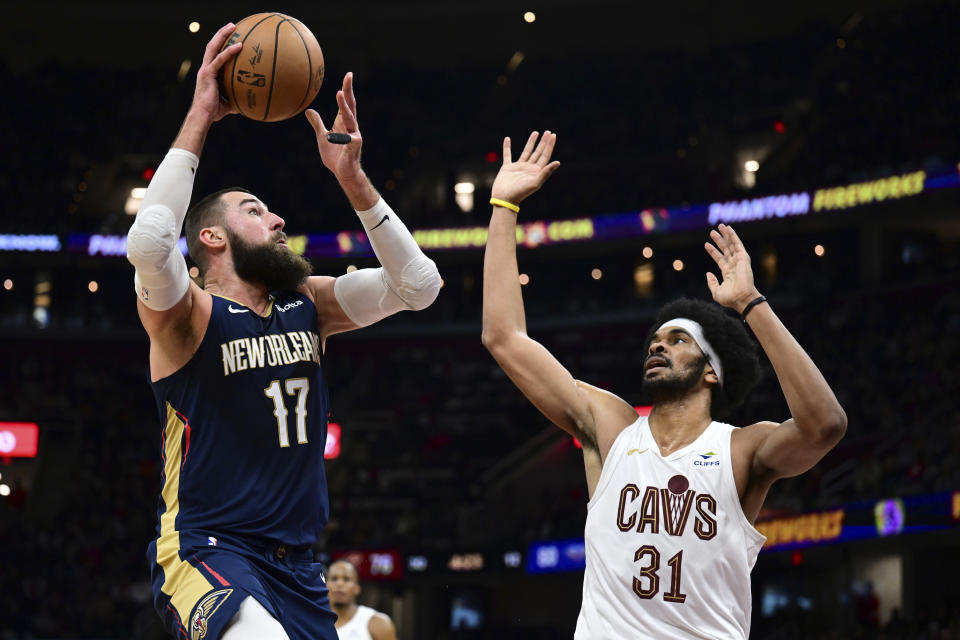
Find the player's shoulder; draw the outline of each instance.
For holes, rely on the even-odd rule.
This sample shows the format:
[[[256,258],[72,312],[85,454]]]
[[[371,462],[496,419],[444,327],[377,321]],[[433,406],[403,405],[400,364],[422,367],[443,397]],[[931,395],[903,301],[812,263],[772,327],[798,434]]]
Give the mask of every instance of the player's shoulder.
[[[368,625],[368,629],[371,633],[373,635],[381,633],[388,633],[395,632],[395,627],[391,618],[386,614],[379,611],[373,610]]]
[[[598,424],[602,422],[622,429],[633,423],[638,416],[634,407],[619,396],[609,391],[577,379],[576,384],[580,390],[588,395],[594,413],[594,417]]]
[[[738,445],[742,445],[748,448],[755,448],[781,424],[771,421],[761,421],[742,427],[733,427],[732,436],[733,442]]]

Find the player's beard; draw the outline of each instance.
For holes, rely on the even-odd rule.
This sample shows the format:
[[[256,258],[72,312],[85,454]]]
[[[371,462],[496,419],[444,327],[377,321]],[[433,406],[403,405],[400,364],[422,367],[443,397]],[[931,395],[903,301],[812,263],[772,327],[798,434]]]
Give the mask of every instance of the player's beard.
[[[270,291],[293,290],[300,286],[313,271],[311,263],[302,257],[295,254],[287,248],[277,243],[279,236],[269,243],[258,245],[249,244],[230,230],[226,229],[232,253],[235,271],[240,278],[246,281],[262,284]]]
[[[704,365],[709,361],[705,355],[701,355],[683,371],[675,375],[665,375],[661,374],[653,378],[643,377],[642,382],[642,389],[654,403],[678,399],[690,392],[700,382],[704,369]]]

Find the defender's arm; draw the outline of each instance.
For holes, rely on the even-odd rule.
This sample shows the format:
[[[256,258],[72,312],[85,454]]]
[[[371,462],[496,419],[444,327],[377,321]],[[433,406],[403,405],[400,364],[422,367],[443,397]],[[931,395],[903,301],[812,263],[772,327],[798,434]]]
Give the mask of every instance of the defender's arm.
[[[790,411],[792,418],[777,426],[762,424],[760,440],[754,452],[750,466],[750,477],[771,482],[779,478],[797,475],[811,469],[844,435],[847,424],[846,415],[819,369],[782,323],[767,303],[760,303],[750,310],[746,319],[775,370]],[[754,285],[749,256],[733,228],[722,224],[710,234],[717,247],[708,243],[704,246],[722,270],[722,283],[711,273],[707,273],[707,282],[715,301],[742,313],[749,303],[760,296]]]

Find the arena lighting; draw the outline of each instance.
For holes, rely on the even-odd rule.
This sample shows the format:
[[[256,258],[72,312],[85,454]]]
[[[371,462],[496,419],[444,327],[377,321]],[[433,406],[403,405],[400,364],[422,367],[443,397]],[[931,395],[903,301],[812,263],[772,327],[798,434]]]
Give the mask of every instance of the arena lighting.
[[[14,284],[13,280],[8,278],[4,280],[3,285],[4,289],[8,291],[13,289]]]
[[[339,457],[341,450],[341,426],[337,423],[333,422],[329,422],[327,426],[327,436],[324,451],[324,459],[333,459]]]
[[[523,16],[524,21],[529,24],[535,22],[536,18],[535,12],[530,11],[526,11]]]
[[[88,284],[88,289],[91,293],[95,293],[98,291],[99,287],[98,282],[95,280],[91,280]]]
[[[356,265],[351,264],[346,267],[346,273],[351,273],[357,270],[357,269]]]
[[[530,279],[529,275],[523,273],[519,275],[519,281],[522,286],[529,284],[530,280]]]
[[[198,267],[194,266],[190,266],[189,273],[190,277],[195,278],[199,277],[200,273]]]
[[[603,274],[602,270],[598,268],[594,268],[591,272],[591,277],[595,280],[600,280],[603,276]]]
[[[581,218],[523,223],[517,226],[517,245],[527,250],[547,244],[614,240],[705,228],[721,223],[734,223],[838,211],[912,196],[935,189],[960,188],[960,173],[955,163],[924,171],[913,172],[860,183],[732,201],[692,204],[654,209],[642,209]],[[302,235],[302,255],[309,258],[369,257],[375,255],[364,232],[353,229],[348,231]],[[486,244],[488,229],[484,225],[411,230],[415,239],[424,251],[482,249]],[[69,234],[63,246],[67,251],[92,255],[125,256],[125,236]],[[0,251],[57,251],[62,249],[58,236],[0,235]],[[647,260],[653,257],[653,248],[644,247],[643,255]],[[181,239],[181,251],[186,254],[186,241]]]
[[[192,61],[189,59],[184,59],[179,66],[177,74],[177,80],[182,82],[187,76],[192,66]],[[155,173],[153,169],[148,169],[143,172],[144,179],[149,181]]]
[[[682,271],[684,268],[684,264],[682,260],[677,259],[673,261],[672,265],[674,270],[678,272]]]
[[[29,234],[25,235],[13,234],[0,234],[0,251],[52,252],[61,250],[61,244],[57,235],[43,235]]]
[[[471,182],[459,182],[454,185],[454,189],[455,193],[460,194],[470,194],[474,193],[475,189],[475,185]]]
[[[0,422],[0,457],[22,457],[31,458],[36,456],[38,444],[38,427],[37,423],[17,422]]]
[[[824,246],[820,244],[816,244],[814,248],[814,252],[816,256],[820,257],[824,256],[826,251]]]
[[[499,159],[499,153],[492,151],[486,153],[485,157],[486,161],[491,164],[496,163]]]
[[[191,33],[197,33],[200,29],[200,25],[198,22],[194,21],[189,23],[188,28]]]
[[[131,189],[130,193],[124,205],[124,210],[127,215],[136,215],[146,191],[146,187],[136,187]]]
[[[744,165],[744,169],[749,172],[755,172],[759,170],[759,162],[755,160],[747,160]]]
[[[0,496],[5,496],[3,497],[9,496],[11,492],[11,488],[6,484],[0,484]]]

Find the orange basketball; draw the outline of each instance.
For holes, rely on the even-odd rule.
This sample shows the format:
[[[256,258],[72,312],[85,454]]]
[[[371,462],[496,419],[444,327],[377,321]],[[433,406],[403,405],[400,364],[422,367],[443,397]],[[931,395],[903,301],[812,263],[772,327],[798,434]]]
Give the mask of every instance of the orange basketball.
[[[245,18],[238,23],[234,32],[225,44],[225,48],[239,41],[244,45],[239,53],[221,69],[220,84],[223,95],[246,117],[259,121],[272,122],[288,119],[302,112],[316,96],[323,80],[324,68],[322,51],[316,39],[309,29],[296,19],[279,13],[260,13]]]

